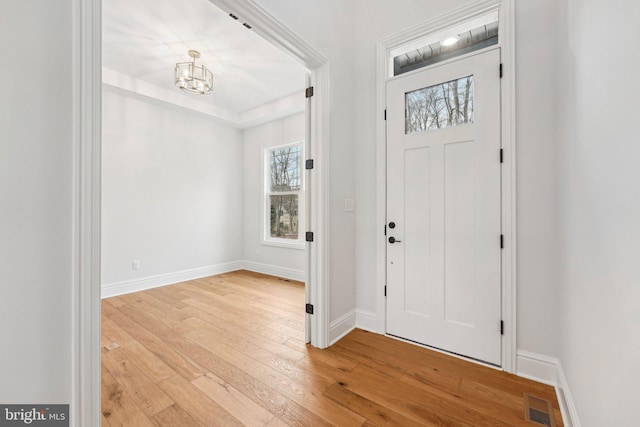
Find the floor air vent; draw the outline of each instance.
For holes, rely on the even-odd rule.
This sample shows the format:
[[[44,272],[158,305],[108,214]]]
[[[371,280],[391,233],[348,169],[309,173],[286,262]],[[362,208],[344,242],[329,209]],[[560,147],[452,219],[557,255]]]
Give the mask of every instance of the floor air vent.
[[[552,408],[550,402],[547,400],[528,395],[525,394],[525,419],[531,423],[544,426],[555,427],[555,425],[552,414]]]

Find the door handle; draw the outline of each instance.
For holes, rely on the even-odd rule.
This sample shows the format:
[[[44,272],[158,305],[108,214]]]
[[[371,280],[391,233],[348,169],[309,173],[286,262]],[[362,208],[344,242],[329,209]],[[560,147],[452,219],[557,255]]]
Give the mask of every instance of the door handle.
[[[394,243],[399,243],[402,241],[396,239],[392,236],[388,238],[389,243],[393,244]]]

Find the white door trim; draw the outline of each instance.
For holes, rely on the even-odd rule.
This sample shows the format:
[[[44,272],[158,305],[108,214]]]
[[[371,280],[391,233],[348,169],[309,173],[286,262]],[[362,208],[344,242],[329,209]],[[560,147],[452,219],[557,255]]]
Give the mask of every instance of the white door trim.
[[[74,0],[72,4],[73,15],[72,42],[73,114],[73,220],[72,264],[73,268],[72,291],[72,399],[70,407],[71,425],[75,427],[100,425],[101,414],[100,385],[101,378],[100,369],[100,263],[101,143],[101,0]]]
[[[72,293],[73,297],[72,332],[73,341],[72,356],[73,376],[72,380],[71,425],[75,427],[100,425],[101,414],[100,335],[100,292],[101,168],[101,95],[102,91],[101,60],[101,0],[73,0],[72,67],[74,89],[73,98],[73,153],[74,157],[73,192],[74,215],[73,220],[73,272]],[[253,30],[273,44],[294,57],[311,71],[311,81],[315,88],[315,94],[311,101],[312,146],[310,154],[315,160],[315,177],[310,188],[314,213],[309,230],[315,233],[308,269],[312,282],[310,299],[316,308],[311,322],[312,345],[323,349],[329,345],[329,265],[329,95],[329,64],[326,59],[251,0],[209,0],[224,10],[234,10],[240,18],[252,23]]]
[[[310,317],[311,344],[315,347],[326,348],[329,344],[329,250],[329,98],[329,61],[272,16],[264,9],[251,0],[208,0],[221,9],[238,17],[240,22],[249,24],[254,32],[298,61],[310,71],[310,80],[315,89],[314,94],[307,106],[311,109],[310,126],[310,141],[306,141],[308,158],[314,158],[314,176],[308,187],[308,198],[312,208],[307,211],[308,219],[308,231],[314,231],[314,242],[308,246],[307,267],[307,284],[310,288],[308,298],[310,303],[314,305],[314,315]]]
[[[514,0],[480,0],[381,40],[377,43],[376,108],[377,113],[376,126],[376,197],[376,223],[377,229],[376,256],[376,273],[377,311],[376,332],[386,334],[386,299],[384,295],[384,288],[386,280],[386,265],[384,229],[386,222],[386,126],[384,114],[386,106],[386,82],[388,78],[388,56],[390,51],[430,34],[496,9],[500,8],[499,43],[502,52],[503,76],[501,83],[501,107],[502,147],[504,151],[504,161],[502,169],[502,226],[505,242],[502,258],[502,312],[504,324],[504,334],[502,342],[502,369],[511,373],[516,373],[516,192],[516,177],[515,150],[516,146],[515,109],[515,29]]]

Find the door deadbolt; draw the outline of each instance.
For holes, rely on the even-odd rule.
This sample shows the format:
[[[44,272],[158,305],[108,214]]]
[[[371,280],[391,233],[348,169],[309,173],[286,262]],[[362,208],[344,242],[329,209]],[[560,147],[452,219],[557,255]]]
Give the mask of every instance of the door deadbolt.
[[[394,229],[396,225],[395,222],[390,222],[388,226],[390,227],[388,228]]]

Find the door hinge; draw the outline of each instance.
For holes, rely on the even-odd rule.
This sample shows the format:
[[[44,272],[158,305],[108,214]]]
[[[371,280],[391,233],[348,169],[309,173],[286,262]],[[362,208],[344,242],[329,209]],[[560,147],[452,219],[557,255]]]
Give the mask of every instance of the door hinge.
[[[387,233],[387,226],[385,223],[384,228],[384,234],[386,237]]]
[[[314,313],[314,306],[312,304],[308,303],[305,306],[305,310],[307,314],[309,314],[313,315]]]
[[[305,169],[309,170],[314,169],[314,160],[312,159],[307,159],[305,162]]]
[[[504,321],[501,320],[500,323],[500,334],[503,335],[504,335]]]
[[[503,249],[504,247],[504,237],[501,233],[500,238],[500,248]]]
[[[313,242],[314,240],[314,233],[312,232],[306,232],[305,239],[308,242]]]
[[[308,87],[305,92],[305,98],[309,98],[313,96],[314,94],[314,87],[312,86],[310,87]]]
[[[384,113],[384,119],[386,122],[387,118],[387,111],[385,108]]]
[[[504,64],[500,63],[499,70],[499,75],[501,79],[503,76],[503,65]]]
[[[503,149],[500,149],[500,163],[503,163],[504,161],[503,153]]]
[[[384,295],[386,298],[387,294],[387,287],[385,284],[384,289]]]

